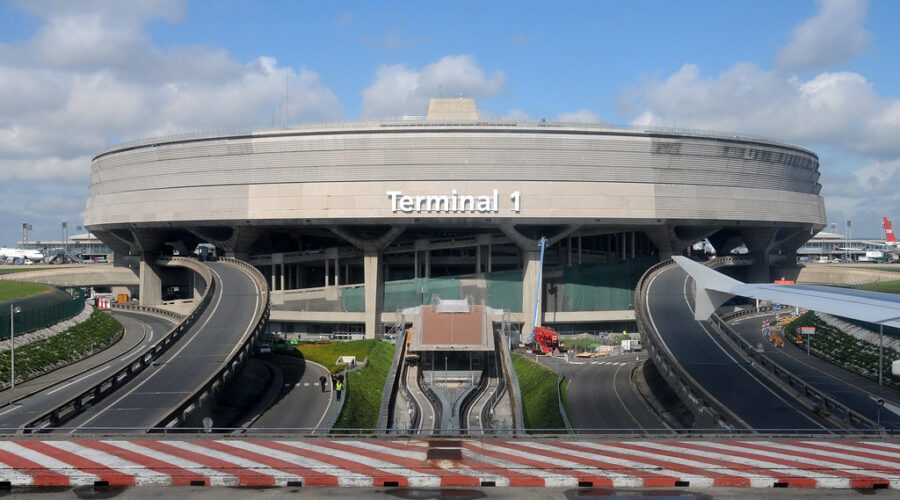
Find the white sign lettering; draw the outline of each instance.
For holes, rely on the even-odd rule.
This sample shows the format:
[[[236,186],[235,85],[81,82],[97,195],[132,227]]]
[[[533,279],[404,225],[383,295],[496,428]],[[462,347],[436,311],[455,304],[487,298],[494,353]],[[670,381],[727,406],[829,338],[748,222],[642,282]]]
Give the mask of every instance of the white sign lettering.
[[[500,213],[500,197],[498,189],[494,189],[490,195],[468,195],[460,194],[454,189],[450,195],[405,195],[400,191],[387,191],[386,193],[390,201],[392,212],[415,213]],[[510,196],[513,205],[509,210],[519,213],[521,205],[521,196],[519,191],[514,191]]]

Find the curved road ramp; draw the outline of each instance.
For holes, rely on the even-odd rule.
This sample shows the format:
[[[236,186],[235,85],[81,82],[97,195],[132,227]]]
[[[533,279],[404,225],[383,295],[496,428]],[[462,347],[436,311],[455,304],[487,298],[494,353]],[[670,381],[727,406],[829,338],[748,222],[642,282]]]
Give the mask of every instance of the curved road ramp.
[[[60,486],[154,486],[181,485],[204,486],[482,487],[487,486],[630,488],[638,487],[859,488],[897,488],[900,484],[900,444],[877,441],[579,441],[368,440],[364,441],[310,440],[306,441],[206,440],[110,440],[44,441],[0,442],[0,482],[7,487]]]

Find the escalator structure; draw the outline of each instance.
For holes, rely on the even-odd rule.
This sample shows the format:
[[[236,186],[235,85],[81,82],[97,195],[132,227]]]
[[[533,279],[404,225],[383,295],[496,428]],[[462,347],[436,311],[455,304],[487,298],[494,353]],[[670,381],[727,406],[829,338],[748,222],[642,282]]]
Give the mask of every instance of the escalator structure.
[[[468,434],[479,435],[498,432],[509,433],[515,428],[508,380],[504,375],[504,358],[502,351],[508,345],[501,327],[492,318],[494,313],[503,312],[472,305],[469,300],[437,301],[420,309],[406,332],[404,353],[396,374],[398,380],[390,425],[391,431],[425,435],[451,435]]]

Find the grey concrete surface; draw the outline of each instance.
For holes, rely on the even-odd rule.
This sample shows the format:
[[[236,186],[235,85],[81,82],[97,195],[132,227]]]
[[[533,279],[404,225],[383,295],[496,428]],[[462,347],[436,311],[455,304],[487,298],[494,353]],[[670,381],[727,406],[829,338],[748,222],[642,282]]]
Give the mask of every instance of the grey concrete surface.
[[[797,403],[792,396],[765,380],[726,343],[717,338],[707,325],[693,319],[692,302],[687,291],[687,276],[681,268],[673,267],[658,274],[648,286],[647,306],[652,320],[662,339],[666,348],[699,383],[724,405],[733,411],[753,428],[761,430],[802,430],[825,432],[835,427],[831,423],[823,420]]]

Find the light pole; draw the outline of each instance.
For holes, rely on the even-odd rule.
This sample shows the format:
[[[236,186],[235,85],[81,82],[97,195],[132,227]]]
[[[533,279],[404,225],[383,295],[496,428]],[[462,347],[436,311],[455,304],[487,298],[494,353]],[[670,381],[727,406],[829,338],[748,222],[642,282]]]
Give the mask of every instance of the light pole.
[[[878,381],[879,385],[882,385],[883,379],[882,381],[883,375],[883,324],[879,324],[880,329],[879,330],[879,364],[878,368],[879,374]]]
[[[10,343],[11,361],[10,368],[11,366],[10,387],[13,390],[15,386],[15,372],[14,368],[15,358],[14,349],[15,345],[14,340],[14,318],[16,314],[21,312],[21,308],[10,303]]]

